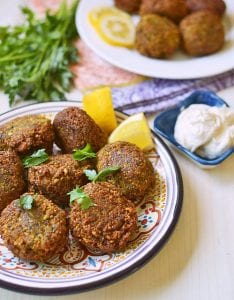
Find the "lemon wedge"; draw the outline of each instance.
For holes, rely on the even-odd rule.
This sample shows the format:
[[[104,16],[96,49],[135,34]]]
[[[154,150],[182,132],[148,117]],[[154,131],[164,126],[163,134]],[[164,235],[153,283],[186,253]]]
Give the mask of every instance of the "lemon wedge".
[[[117,46],[129,47],[129,48],[133,47],[135,39],[135,26],[132,20],[130,15],[118,9],[110,7],[103,7],[92,10],[89,14],[89,18],[90,22],[93,26],[102,39],[106,42],[112,45]]]
[[[139,113],[131,116],[122,122],[112,133],[109,137],[108,142],[111,143],[118,141],[125,141],[130,142],[136,145],[141,149],[144,151],[148,151],[154,148],[154,144],[152,138],[150,129],[147,121],[144,114],[143,113]]]
[[[83,98],[83,107],[84,109],[91,118],[100,126],[102,130],[108,134],[114,130],[117,126],[117,121],[114,110],[112,102],[112,97],[110,88],[106,87],[104,87],[96,90],[90,93],[85,95]]]

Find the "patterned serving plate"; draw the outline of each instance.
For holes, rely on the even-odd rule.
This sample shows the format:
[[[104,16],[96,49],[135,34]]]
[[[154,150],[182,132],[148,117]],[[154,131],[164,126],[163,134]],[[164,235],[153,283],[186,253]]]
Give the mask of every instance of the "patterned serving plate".
[[[168,148],[161,139],[152,132],[152,137],[155,143],[155,149],[147,154],[153,165],[155,170],[156,185],[149,192],[140,203],[137,203],[138,219],[138,230],[132,238],[125,251],[116,253],[103,255],[99,253],[95,253],[88,249],[78,244],[71,238],[67,250],[63,253],[53,258],[46,263],[30,262],[21,260],[13,255],[4,245],[3,241],[0,239],[0,286],[17,291],[34,294],[65,294],[82,291],[99,287],[105,285],[132,273],[141,267],[155,255],[163,245],[170,235],[179,217],[181,209],[183,196],[183,188],[181,176],[179,168],[173,156]],[[58,112],[66,107],[73,106],[81,106],[76,102],[46,103],[36,104],[23,107],[12,110],[0,116],[0,125],[16,117],[31,114],[44,114],[51,118]],[[116,111],[116,115],[119,122],[123,121],[128,116]]]

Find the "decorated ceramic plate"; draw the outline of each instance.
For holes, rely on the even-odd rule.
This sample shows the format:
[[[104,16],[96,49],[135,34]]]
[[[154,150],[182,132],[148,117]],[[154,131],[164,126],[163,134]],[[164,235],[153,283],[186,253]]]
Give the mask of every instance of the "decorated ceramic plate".
[[[77,243],[71,238],[70,239],[68,248],[61,254],[54,257],[45,263],[41,263],[36,261],[24,261],[14,256],[4,245],[3,241],[0,239],[0,285],[3,287],[26,293],[41,294],[63,294],[77,292],[95,288],[105,285],[132,273],[141,267],[155,255],[163,245],[170,235],[179,217],[182,204],[183,192],[182,182],[179,168],[171,152],[159,137],[152,133],[152,137],[155,143],[155,149],[146,154],[154,166],[156,184],[142,200],[137,204],[138,218],[138,227],[137,231],[128,244],[125,251],[111,254],[102,254],[93,252],[81,245]],[[76,102],[59,102],[55,103],[47,103],[31,105],[12,110],[0,116],[0,125],[16,117],[31,114],[43,114],[52,119],[56,113],[69,106],[81,105]],[[123,121],[128,116],[116,111],[116,115],[119,122]]]
[[[152,77],[156,77],[170,79],[181,79],[200,78],[215,75],[231,69],[234,67],[233,53],[234,49],[234,28],[233,24],[234,2],[230,0],[225,1],[227,8],[224,20],[225,32],[225,44],[222,50],[214,54],[202,57],[190,57],[182,53],[182,51],[178,51],[169,59],[154,59],[141,55],[136,51],[121,47],[112,46],[101,40],[89,22],[87,15],[93,8],[101,6],[114,6],[114,0],[93,0],[91,1],[81,0],[80,4],[77,11],[76,22],[79,33],[82,39],[94,52],[107,61],[112,64],[123,69],[139,74]],[[134,15],[133,19],[135,24],[139,21],[139,17]]]

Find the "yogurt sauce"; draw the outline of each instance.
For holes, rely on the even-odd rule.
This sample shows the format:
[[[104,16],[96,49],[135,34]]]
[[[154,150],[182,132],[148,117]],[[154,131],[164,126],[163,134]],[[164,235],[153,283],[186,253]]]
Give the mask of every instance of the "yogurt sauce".
[[[234,110],[226,106],[220,107],[213,107],[202,104],[193,104],[181,112],[176,121],[174,132],[174,136],[177,142],[189,150],[207,158],[215,158],[230,148],[234,147]]]

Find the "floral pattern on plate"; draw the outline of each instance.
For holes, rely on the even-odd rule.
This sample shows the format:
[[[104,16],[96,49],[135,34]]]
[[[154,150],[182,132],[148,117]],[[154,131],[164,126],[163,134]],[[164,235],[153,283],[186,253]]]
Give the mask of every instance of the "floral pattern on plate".
[[[155,171],[155,186],[151,188],[142,200],[136,204],[138,215],[138,226],[137,230],[124,251],[110,254],[104,254],[95,252],[78,243],[70,236],[68,248],[62,253],[54,257],[45,263],[23,261],[16,257],[6,248],[0,239],[0,281],[15,289],[15,285],[25,292],[51,294],[63,292],[79,291],[101,285],[128,274],[137,269],[149,259],[155,255],[164,242],[169,236],[179,216],[182,202],[182,185],[179,170],[174,159],[162,141],[152,133],[152,137],[155,144],[155,149],[146,154],[152,163]],[[43,114],[52,119],[56,113],[69,106],[81,106],[76,102],[70,102],[49,103],[37,104],[19,108],[8,112],[0,116],[0,125],[16,117],[31,114]],[[115,112],[119,122],[123,121],[127,116],[119,112]]]

